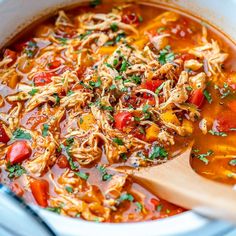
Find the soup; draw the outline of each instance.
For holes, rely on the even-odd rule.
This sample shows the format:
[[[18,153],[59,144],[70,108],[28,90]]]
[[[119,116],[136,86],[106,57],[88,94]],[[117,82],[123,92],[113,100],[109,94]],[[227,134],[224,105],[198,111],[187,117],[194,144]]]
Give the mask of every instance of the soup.
[[[235,91],[236,87],[235,56],[235,46],[224,35],[197,19],[181,14],[176,11],[144,5],[133,4],[119,5],[97,5],[97,1],[93,1],[91,6],[83,6],[67,11],[59,11],[58,15],[49,19],[30,30],[27,34],[2,51],[2,58],[0,62],[0,154],[0,181],[8,186],[28,203],[33,203],[59,214],[86,220],[100,222],[131,222],[160,219],[183,212],[183,209],[155,196],[130,177],[115,170],[117,166],[128,166],[133,168],[146,167],[163,163],[180,154],[189,143],[194,141],[192,156],[192,167],[200,174],[209,178],[229,184],[235,184],[235,156],[236,106]]]

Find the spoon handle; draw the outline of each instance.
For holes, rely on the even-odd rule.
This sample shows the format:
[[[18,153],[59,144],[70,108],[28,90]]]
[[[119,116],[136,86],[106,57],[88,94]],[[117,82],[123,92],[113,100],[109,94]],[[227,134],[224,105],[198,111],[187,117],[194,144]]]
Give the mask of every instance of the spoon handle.
[[[192,169],[189,163],[183,157],[181,161],[178,157],[176,160],[170,161],[160,166],[142,169],[132,174],[135,179],[136,179],[149,189],[155,194],[175,204],[187,209],[191,209],[203,215],[211,218],[224,219],[236,223],[236,192],[229,186],[211,181],[196,174]]]

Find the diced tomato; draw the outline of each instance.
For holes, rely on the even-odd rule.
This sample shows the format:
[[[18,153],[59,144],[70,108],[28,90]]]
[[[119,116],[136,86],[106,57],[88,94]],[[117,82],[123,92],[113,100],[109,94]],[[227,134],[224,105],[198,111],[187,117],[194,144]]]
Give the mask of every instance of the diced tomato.
[[[48,64],[49,69],[53,70],[54,69],[58,68],[61,64],[61,61],[57,60],[53,61]]]
[[[157,206],[161,203],[160,202],[158,199],[154,198],[153,197],[150,201],[151,203],[154,207],[156,210]]]
[[[153,106],[155,106],[156,102],[154,97],[152,96],[151,96],[147,98],[147,101],[148,105]],[[144,98],[146,95],[145,93],[145,95]]]
[[[62,169],[69,167],[69,164],[67,159],[66,156],[62,155],[61,154],[57,160],[57,165]]]
[[[12,144],[11,145],[8,149],[6,156],[7,161],[11,163],[9,164],[16,164],[21,162],[27,159],[31,156],[32,151],[30,147],[27,142],[28,141],[23,140],[21,141],[17,141]]]
[[[232,130],[232,129],[236,129],[236,114],[230,111],[229,111],[219,114],[218,118],[216,119],[217,125],[216,125],[218,130],[221,132],[228,132]]]
[[[83,75],[86,69],[86,67],[82,66],[81,65],[77,71],[77,74],[78,78],[81,78]]]
[[[143,88],[147,89],[153,92],[157,91],[155,90],[164,82],[161,80],[148,80],[142,85],[143,87]]]
[[[123,129],[132,123],[132,117],[133,117],[130,112],[121,112],[119,113],[114,116],[115,122],[115,128],[119,129],[119,130],[123,131]]]
[[[0,123],[0,142],[5,143],[7,143],[10,139],[5,130],[2,123]]]
[[[10,187],[11,189],[17,196],[22,197],[24,194],[24,190],[23,189],[18,183],[14,182],[13,182]]]
[[[179,57],[184,61],[186,61],[197,58],[192,54],[186,53],[183,54]]]
[[[50,73],[42,72],[34,76],[33,80],[36,86],[43,86],[51,82],[52,82],[51,77],[55,75],[54,73]]]
[[[17,56],[17,53],[16,52],[9,49],[6,49],[4,53],[4,57],[7,57],[13,60],[9,63],[8,62],[8,66],[9,66],[13,65],[16,60]]]
[[[230,110],[236,113],[236,100],[232,101],[231,101],[226,104],[229,108]]]
[[[125,14],[122,16],[122,22],[126,24],[138,24],[139,22],[139,18],[137,14],[135,13],[131,13],[129,12]]]
[[[39,205],[43,207],[47,207],[48,205],[47,201],[49,197],[49,185],[48,181],[41,179],[32,179],[30,182],[30,187],[33,195],[36,201]]]
[[[142,130],[142,127],[138,127],[134,128],[131,132],[132,135],[137,138],[141,140],[146,141],[146,137],[145,132],[146,131]]]
[[[194,91],[191,96],[189,101],[190,103],[195,105],[199,108],[203,105],[204,99],[205,98],[202,90],[200,89],[198,89]]]

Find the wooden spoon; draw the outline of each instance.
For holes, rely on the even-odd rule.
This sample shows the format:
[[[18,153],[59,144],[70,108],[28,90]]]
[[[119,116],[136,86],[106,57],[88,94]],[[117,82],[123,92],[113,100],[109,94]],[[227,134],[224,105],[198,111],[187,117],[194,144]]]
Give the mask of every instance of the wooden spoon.
[[[192,146],[186,149],[181,155],[163,164],[157,166],[141,168],[137,170],[125,169],[117,169],[130,175],[145,187],[158,196],[170,202],[187,209],[191,209],[205,216],[212,218],[228,220],[236,224],[236,192],[229,186],[209,180],[195,173],[190,164],[190,157]]]

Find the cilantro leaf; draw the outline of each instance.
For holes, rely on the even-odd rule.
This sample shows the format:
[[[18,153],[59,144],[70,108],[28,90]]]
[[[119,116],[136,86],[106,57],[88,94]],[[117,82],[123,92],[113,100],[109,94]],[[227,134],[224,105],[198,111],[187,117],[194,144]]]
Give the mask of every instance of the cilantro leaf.
[[[168,152],[162,147],[155,145],[154,145],[149,154],[148,158],[152,160],[159,158],[167,158],[168,156]]]
[[[11,178],[15,178],[19,177],[24,174],[26,173],[26,171],[21,165],[17,164],[13,165],[7,164],[7,170],[9,173],[8,177]]]
[[[32,138],[30,133],[26,132],[23,130],[18,128],[13,134],[12,139],[23,139],[30,140]]]

